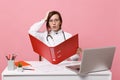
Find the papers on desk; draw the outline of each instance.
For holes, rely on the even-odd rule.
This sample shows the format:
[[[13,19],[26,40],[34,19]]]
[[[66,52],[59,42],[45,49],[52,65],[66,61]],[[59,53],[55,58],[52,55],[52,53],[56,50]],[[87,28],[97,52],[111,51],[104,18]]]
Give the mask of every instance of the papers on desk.
[[[36,65],[38,66],[33,66],[33,67],[41,72],[50,72],[59,71],[64,69],[64,67],[59,67],[56,65]]]
[[[37,64],[34,64],[31,66],[41,72],[51,72],[64,71],[68,70],[67,71],[69,70],[64,66],[68,65],[72,65],[71,64],[73,65],[77,63],[77,64],[81,62],[71,62],[73,61],[69,62],[65,62],[55,65],[52,64],[46,61],[42,61],[44,62],[41,62]],[[44,64],[41,64],[42,63]]]

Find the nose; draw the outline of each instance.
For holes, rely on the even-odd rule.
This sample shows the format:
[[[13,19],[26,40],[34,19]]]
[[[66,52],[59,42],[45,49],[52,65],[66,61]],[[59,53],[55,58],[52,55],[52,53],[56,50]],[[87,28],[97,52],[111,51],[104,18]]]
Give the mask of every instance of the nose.
[[[56,23],[57,22],[53,21],[52,24],[55,25]]]

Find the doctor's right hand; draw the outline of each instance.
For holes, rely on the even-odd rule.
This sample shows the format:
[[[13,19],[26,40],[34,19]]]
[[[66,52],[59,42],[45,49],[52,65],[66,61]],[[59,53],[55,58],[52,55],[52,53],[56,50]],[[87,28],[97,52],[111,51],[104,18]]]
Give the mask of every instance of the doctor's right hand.
[[[50,12],[51,11],[48,11],[45,16],[44,19],[46,21]]]

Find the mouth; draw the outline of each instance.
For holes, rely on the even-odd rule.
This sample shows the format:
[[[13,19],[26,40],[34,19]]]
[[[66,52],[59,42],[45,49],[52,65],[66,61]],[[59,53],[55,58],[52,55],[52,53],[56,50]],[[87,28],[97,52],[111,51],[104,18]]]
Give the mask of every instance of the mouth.
[[[58,27],[56,26],[52,26],[52,30],[57,31],[58,29]]]
[[[53,28],[56,28],[56,26],[53,26]]]

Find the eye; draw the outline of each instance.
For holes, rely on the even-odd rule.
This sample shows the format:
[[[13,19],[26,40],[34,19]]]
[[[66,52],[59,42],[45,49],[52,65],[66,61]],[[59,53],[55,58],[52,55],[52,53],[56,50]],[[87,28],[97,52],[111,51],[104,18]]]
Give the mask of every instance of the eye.
[[[58,19],[53,20],[56,22],[57,22],[60,20]]]
[[[52,21],[57,22],[60,20],[58,19],[51,20],[53,19],[49,20],[49,22],[54,22]]]
[[[49,22],[53,22],[53,20],[49,20]]]

